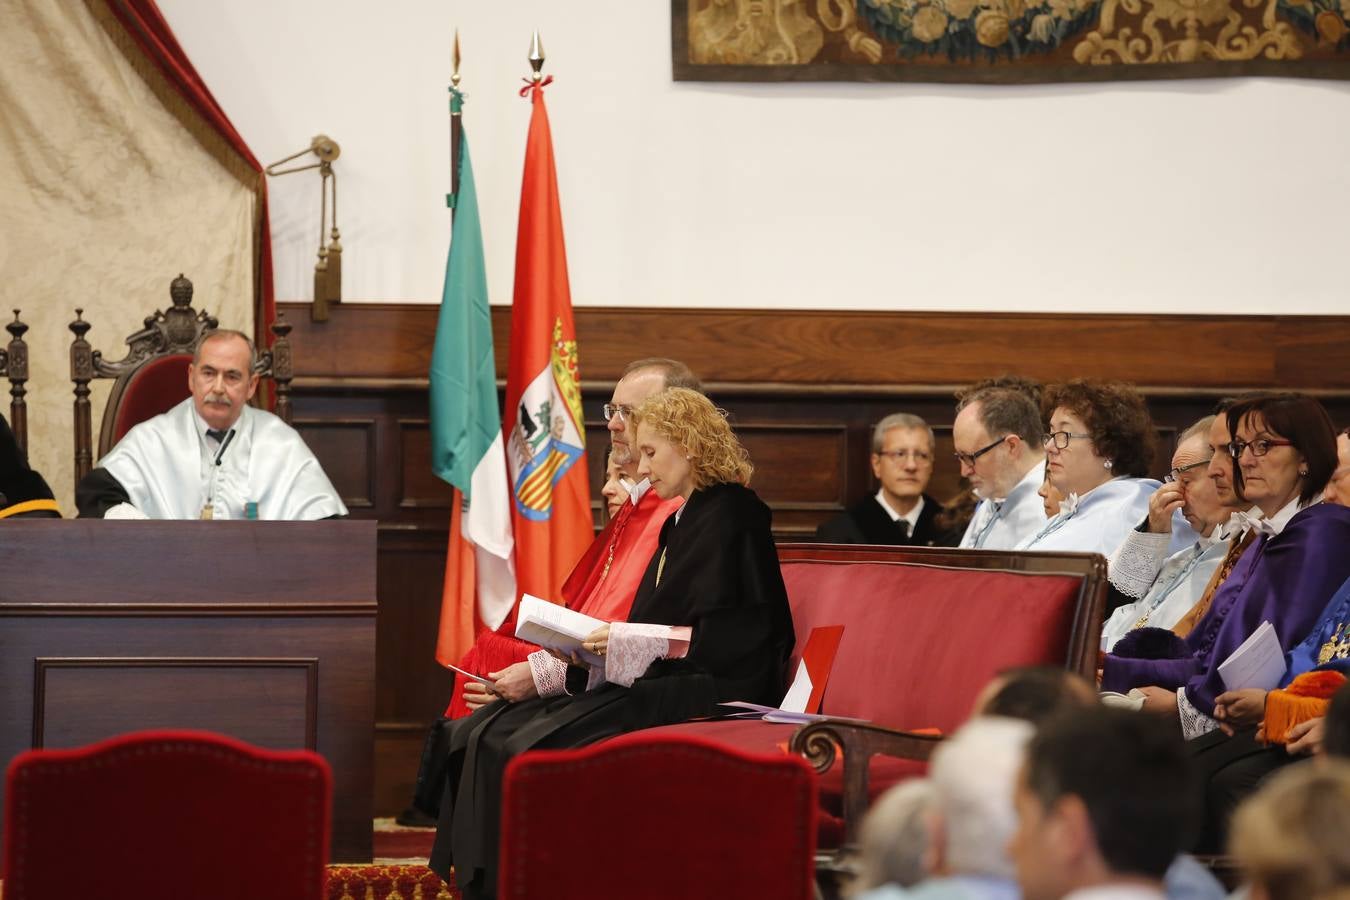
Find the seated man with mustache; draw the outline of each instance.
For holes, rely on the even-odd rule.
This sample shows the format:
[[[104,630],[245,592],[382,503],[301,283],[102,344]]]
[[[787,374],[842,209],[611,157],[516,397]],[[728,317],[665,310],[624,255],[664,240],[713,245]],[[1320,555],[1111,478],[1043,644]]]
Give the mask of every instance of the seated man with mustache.
[[[169,411],[135,426],[77,485],[76,500],[81,518],[312,520],[345,516],[348,512],[322,468],[297,432],[275,415],[247,405],[257,389],[256,351],[252,341],[240,332],[222,329],[209,332],[199,342],[187,376],[192,395]]]

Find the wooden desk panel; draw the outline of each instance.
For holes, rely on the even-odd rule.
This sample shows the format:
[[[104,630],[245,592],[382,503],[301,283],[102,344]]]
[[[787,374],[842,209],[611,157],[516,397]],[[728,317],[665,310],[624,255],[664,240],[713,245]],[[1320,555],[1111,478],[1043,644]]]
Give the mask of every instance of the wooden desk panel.
[[[216,731],[271,748],[311,748],[326,756],[334,772],[333,860],[351,862],[371,859],[374,746],[376,527],[369,521],[302,523],[248,522],[133,522],[16,520],[5,524],[0,554],[0,759],[7,760],[28,747],[70,747],[141,728],[192,728]]]

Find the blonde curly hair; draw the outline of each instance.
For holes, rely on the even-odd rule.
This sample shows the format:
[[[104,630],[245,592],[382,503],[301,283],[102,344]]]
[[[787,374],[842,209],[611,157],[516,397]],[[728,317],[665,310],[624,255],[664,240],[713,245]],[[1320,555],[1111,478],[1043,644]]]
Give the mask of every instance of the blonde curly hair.
[[[653,429],[664,438],[682,447],[690,457],[691,474],[696,490],[724,482],[748,485],[754,468],[746,451],[726,421],[726,414],[702,394],[685,388],[668,388],[648,398],[631,414],[635,429],[641,424]]]

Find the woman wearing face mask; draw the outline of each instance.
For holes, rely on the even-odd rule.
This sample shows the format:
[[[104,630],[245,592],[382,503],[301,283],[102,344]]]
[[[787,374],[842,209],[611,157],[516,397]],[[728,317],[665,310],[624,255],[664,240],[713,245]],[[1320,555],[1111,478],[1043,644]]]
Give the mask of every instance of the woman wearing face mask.
[[[1160,482],[1146,477],[1154,446],[1154,427],[1143,400],[1134,388],[1125,384],[1077,380],[1047,388],[1043,407],[1050,411],[1045,441],[1047,481],[1064,497],[1055,515],[1037,533],[1024,540],[1016,549],[1110,554],[1148,513],[1148,501]]]
[[[604,626],[586,638],[583,647],[606,661],[590,671],[574,664],[567,673],[568,694],[512,704],[493,703],[454,724],[449,771],[430,867],[446,878],[452,865],[465,898],[492,896],[495,890],[502,772],[510,758],[528,749],[581,746],[628,731],[713,714],[721,701],[737,699],[775,705],[782,700],[786,662],[794,641],[790,612],[772,538],[770,511],[746,485],[753,470],[747,455],[721,413],[700,393],[673,387],[649,398],[634,413],[639,474],[662,501],[684,500],[682,507],[663,524],[658,548],[649,562],[626,622]]]

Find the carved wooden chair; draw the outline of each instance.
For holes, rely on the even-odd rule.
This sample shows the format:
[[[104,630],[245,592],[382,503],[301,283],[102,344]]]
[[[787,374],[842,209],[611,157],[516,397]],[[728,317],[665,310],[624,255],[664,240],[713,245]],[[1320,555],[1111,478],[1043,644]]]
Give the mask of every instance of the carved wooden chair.
[[[291,900],[322,900],[325,895],[325,870],[329,850],[332,777],[327,761],[310,750],[271,751],[213,733],[169,730],[136,732],[77,749],[40,749],[21,752],[9,766],[4,797],[4,895],[18,898],[88,897],[103,900],[229,900],[270,897]]]
[[[28,348],[23,336],[30,327],[19,319],[20,310],[14,309],[14,321],[4,326],[12,337],[6,347],[0,347],[0,376],[7,377],[10,382],[11,399],[9,421],[21,454],[27,458],[27,425],[26,382],[28,378]]]
[[[83,309],[76,308],[76,319],[69,326],[75,337],[71,346],[71,376],[74,386],[75,479],[77,483],[90,471],[95,460],[108,452],[136,424],[170,409],[190,395],[186,373],[196,347],[204,334],[218,327],[217,318],[192,307],[193,285],[182,273],[170,285],[171,306],[146,317],[141,329],[127,337],[128,353],[120,360],[108,361],[100,350],[93,350],[85,336],[93,326],[82,318]],[[259,348],[255,372],[276,384],[276,413],[288,423],[291,418],[291,353],[288,337],[292,327],[279,316],[271,328],[274,338],[272,349]],[[100,428],[97,457],[93,452],[92,421],[89,383],[96,378],[114,378]]]

